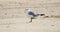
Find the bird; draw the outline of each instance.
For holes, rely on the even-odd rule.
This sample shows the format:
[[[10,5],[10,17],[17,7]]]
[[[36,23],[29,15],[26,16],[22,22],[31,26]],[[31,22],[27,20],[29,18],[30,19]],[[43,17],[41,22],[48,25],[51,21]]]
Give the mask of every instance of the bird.
[[[30,19],[29,23],[33,22],[32,21],[32,19],[36,19],[34,18],[40,15],[33,12],[32,11],[31,9],[25,9],[25,12],[28,17],[30,17],[31,21]]]
[[[33,22],[32,21],[32,19],[37,19],[35,17],[41,16],[45,16],[45,14],[41,14],[40,12],[40,14],[32,12],[32,10],[28,8],[27,9],[26,7],[25,12],[28,17],[30,17],[31,21],[30,19],[29,23]]]

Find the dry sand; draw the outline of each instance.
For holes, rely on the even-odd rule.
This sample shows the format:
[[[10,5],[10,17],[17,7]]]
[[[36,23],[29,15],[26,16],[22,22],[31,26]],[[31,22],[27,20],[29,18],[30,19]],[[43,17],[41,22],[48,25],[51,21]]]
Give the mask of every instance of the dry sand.
[[[31,23],[26,23],[30,21],[30,19],[28,18],[13,18],[11,19],[1,19],[0,22],[0,31],[3,32],[60,32],[60,19],[56,18],[44,18],[46,19],[43,18],[33,19],[33,22]]]
[[[56,15],[58,15],[60,17],[60,0],[0,0],[0,32],[60,32],[60,18],[57,17],[56,19]],[[53,15],[53,17],[50,17],[50,18],[37,17],[37,19],[33,19],[33,22],[32,23],[26,23],[30,21],[29,17],[26,16],[24,12],[25,11],[25,8],[29,8],[33,10],[33,12],[35,12],[35,13],[43,13],[49,16]],[[55,17],[54,17],[55,16]]]

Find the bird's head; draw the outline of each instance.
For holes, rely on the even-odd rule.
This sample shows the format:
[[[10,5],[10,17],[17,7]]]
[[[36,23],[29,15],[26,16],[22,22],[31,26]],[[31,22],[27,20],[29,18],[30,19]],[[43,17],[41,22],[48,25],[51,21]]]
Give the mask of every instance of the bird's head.
[[[28,12],[32,11],[31,10],[27,8],[25,9],[25,13]]]

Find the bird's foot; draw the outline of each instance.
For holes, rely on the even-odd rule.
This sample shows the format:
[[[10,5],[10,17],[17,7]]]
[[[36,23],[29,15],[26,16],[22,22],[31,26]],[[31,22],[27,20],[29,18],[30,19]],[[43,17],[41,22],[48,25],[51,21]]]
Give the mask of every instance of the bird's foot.
[[[32,21],[29,21],[30,24]]]
[[[37,19],[34,17],[30,18],[33,19]]]
[[[28,23],[32,23],[32,21],[28,21],[30,22],[25,22]]]

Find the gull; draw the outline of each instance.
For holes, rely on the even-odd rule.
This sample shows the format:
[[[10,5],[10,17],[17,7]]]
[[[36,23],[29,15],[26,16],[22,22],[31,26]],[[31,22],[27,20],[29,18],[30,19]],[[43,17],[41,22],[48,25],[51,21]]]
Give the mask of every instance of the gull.
[[[42,16],[45,14],[37,14],[33,12],[31,12],[33,11],[29,9],[25,9],[25,12],[28,17],[30,17],[31,20],[28,22],[31,23],[33,18],[34,20],[36,16],[37,18],[39,15]]]

